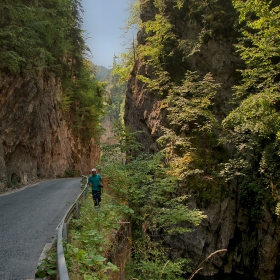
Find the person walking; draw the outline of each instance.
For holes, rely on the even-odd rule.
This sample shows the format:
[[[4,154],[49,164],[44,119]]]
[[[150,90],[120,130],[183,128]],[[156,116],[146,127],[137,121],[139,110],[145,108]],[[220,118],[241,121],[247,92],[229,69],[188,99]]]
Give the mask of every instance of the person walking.
[[[101,182],[102,182],[102,178],[101,178],[100,174],[97,174],[97,170],[94,168],[92,169],[92,173],[89,177],[88,180],[88,184],[91,186],[92,190],[92,195],[94,203],[94,204],[96,207],[100,206],[101,198],[101,191],[103,186]]]

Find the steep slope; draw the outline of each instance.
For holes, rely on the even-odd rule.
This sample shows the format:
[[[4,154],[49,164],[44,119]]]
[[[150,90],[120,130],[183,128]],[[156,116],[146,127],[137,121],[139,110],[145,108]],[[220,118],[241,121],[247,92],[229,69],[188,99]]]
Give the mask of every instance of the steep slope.
[[[234,106],[232,86],[240,83],[241,78],[236,70],[245,67],[234,48],[238,35],[233,28],[236,23],[237,17],[230,1],[149,1],[141,1],[141,19],[144,27],[138,32],[138,46],[140,54],[131,74],[126,95],[125,116],[125,123],[135,131],[143,131],[137,135],[137,141],[142,142],[145,152],[154,152],[160,149],[156,140],[164,134],[163,127],[173,129],[176,133],[176,124],[169,125],[168,108],[164,100],[171,88],[170,84],[178,86],[184,75],[188,71],[194,71],[199,74],[201,80],[206,73],[211,72],[216,83],[221,84],[209,108],[219,123],[227,116]],[[225,183],[204,171],[210,168],[219,172],[218,165],[224,159],[229,158],[233,151],[232,147],[211,146],[209,139],[205,145],[205,158],[200,158],[204,165],[204,170],[201,175],[195,176],[182,182],[186,194],[191,195],[189,207],[203,209],[208,217],[203,223],[192,232],[174,236],[166,236],[165,241],[172,249],[171,257],[183,257],[191,259],[193,268],[214,251],[221,249],[228,249],[228,254],[217,254],[207,262],[200,273],[208,276],[220,273],[240,273],[252,278],[278,280],[279,268],[279,228],[273,207],[263,206],[262,210],[263,214],[261,220],[254,220],[250,218],[242,197],[241,188],[236,179]],[[156,24],[163,19],[162,30],[164,30],[164,20],[171,24],[172,35],[166,27],[166,33],[159,33]],[[156,47],[154,37],[162,38],[162,44],[157,44],[158,54],[155,49],[153,55],[149,48]],[[191,130],[180,131],[180,137],[193,136]],[[159,86],[154,88],[149,81],[159,81]],[[220,130],[214,129],[215,136],[219,136]],[[209,163],[208,150],[212,150],[209,154],[213,161]],[[198,120],[191,125],[195,126],[201,125]],[[181,47],[185,43],[186,56]],[[203,150],[202,144],[194,148]],[[197,152],[198,158],[204,154]],[[197,143],[204,143],[197,139]],[[204,198],[208,194],[208,201]],[[143,48],[145,53],[141,55]],[[154,54],[158,55],[157,60]],[[162,73],[166,74],[164,78]]]
[[[86,59],[87,48],[83,36],[81,12],[82,7],[80,1],[66,0],[51,1],[47,0],[39,1],[29,1],[20,0],[10,2],[2,1],[0,8],[1,15],[0,22],[0,56],[1,60],[0,73],[0,192],[25,185],[41,178],[63,176],[65,171],[70,175],[82,173],[88,173],[97,162],[99,157],[99,150],[93,138],[99,139],[100,121],[103,110],[103,101],[104,86],[96,80],[93,74],[94,70],[91,64]]]
[[[178,38],[178,42],[172,42],[175,54],[165,63],[165,69],[171,77],[171,82],[177,82],[182,80],[187,70],[196,71],[201,77],[207,73],[211,72],[216,82],[222,85],[216,97],[213,110],[219,120],[223,119],[234,106],[228,102],[232,97],[232,86],[237,83],[240,78],[235,71],[242,63],[235,51],[233,45],[236,41],[236,34],[231,25],[234,19],[234,13],[228,0],[225,7],[229,6],[230,12],[233,13],[228,15],[227,24],[219,22],[215,33],[212,37],[204,31],[205,27],[205,23],[200,22],[200,18],[197,19],[189,16],[191,8],[186,4],[184,9],[179,10],[172,7],[176,1],[166,2],[164,12],[169,20],[173,25],[172,30]],[[162,93],[158,94],[158,90],[152,90],[139,76],[144,76],[152,79],[157,79],[156,69],[149,63],[147,63],[148,57],[141,57],[136,63],[131,75],[127,92],[127,98],[125,116],[126,123],[135,130],[143,131],[139,139],[148,151],[150,145],[152,150],[156,139],[161,135],[159,125],[164,123],[164,112],[161,108],[160,103],[163,98]],[[142,22],[154,21],[155,17],[158,11],[153,4],[153,1],[142,1],[141,10],[141,18]],[[150,44],[147,40],[148,37],[143,28],[138,33],[138,43],[141,47]],[[182,42],[191,42],[192,54],[185,55],[183,50],[178,51],[179,47],[179,40]],[[224,20],[227,16],[223,14],[224,18],[220,18],[219,21]],[[218,30],[223,26],[224,30]],[[205,32],[205,36],[201,33]],[[203,39],[203,43],[199,42]]]
[[[52,74],[46,75],[41,74],[36,77],[28,76],[24,79],[16,75],[7,75],[1,72],[0,79],[0,162],[1,169],[0,180],[0,192],[23,185],[30,183],[40,178],[53,177],[64,174],[67,169],[75,170],[81,173],[88,173],[91,167],[97,163],[99,156],[99,149],[94,143],[93,138],[86,146],[78,137],[74,137],[69,123],[66,122],[61,109],[61,102],[62,94],[60,80]]]

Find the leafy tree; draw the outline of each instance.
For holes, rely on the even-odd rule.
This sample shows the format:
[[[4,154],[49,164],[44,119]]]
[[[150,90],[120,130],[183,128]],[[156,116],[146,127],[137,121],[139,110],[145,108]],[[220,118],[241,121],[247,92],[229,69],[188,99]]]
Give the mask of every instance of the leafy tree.
[[[85,44],[83,36],[81,15],[82,11],[81,0],[61,0],[55,1],[51,0],[35,1],[16,0],[11,2],[3,0],[0,0],[0,57],[1,61],[0,70],[4,71],[8,74],[16,74],[23,77],[27,74],[31,75],[36,78],[39,73],[47,75],[52,72],[56,77],[62,81],[63,94],[62,107],[69,123],[73,122],[72,128],[74,128],[75,135],[80,136],[85,140],[98,135],[100,130],[99,119],[103,115],[104,99],[104,89],[105,85],[97,81],[93,76],[94,70],[86,59],[86,53],[88,49]]]
[[[280,65],[279,38],[280,26],[279,24],[280,8],[276,1],[244,1],[233,0],[234,7],[238,10],[240,22],[243,26],[241,31],[243,36],[236,47],[242,58],[246,64],[246,68],[240,71],[242,75],[243,79],[241,84],[235,87],[237,96],[241,99],[239,106],[229,114],[229,116],[223,121],[223,125],[227,132],[227,142],[231,143],[236,149],[235,157],[227,167],[232,166],[223,171],[227,174],[236,174],[240,179],[243,191],[247,195],[243,195],[244,198],[255,197],[248,206],[254,219],[257,219],[254,213],[260,214],[260,209],[265,200],[271,202],[278,199],[274,192],[280,187],[280,179],[278,170],[279,166],[279,132],[280,126],[279,103],[279,70]],[[265,188],[269,188],[272,192],[266,192]],[[248,180],[241,175],[247,175]],[[252,192],[256,194],[251,196]]]
[[[178,233],[180,234],[190,230],[192,225],[198,225],[205,216],[202,212],[195,209],[190,210],[187,206],[188,197],[182,194],[181,188],[178,182],[178,177],[172,175],[168,173],[169,168],[164,163],[164,158],[162,154],[150,155],[142,154],[126,163],[122,162],[118,160],[124,152],[139,148],[130,132],[119,129],[116,135],[118,139],[125,139],[117,145],[110,146],[115,159],[113,162],[111,156],[108,161],[102,162],[102,172],[109,180],[108,185],[115,200],[120,204],[127,205],[131,210],[131,221],[133,226],[132,253],[131,261],[127,268],[127,275],[141,279],[181,279],[181,274],[187,270],[188,261],[180,258],[169,261],[170,250],[164,245],[164,237],[167,233],[171,234]],[[106,155],[109,148],[106,147]]]
[[[190,67],[187,62],[188,58],[200,52],[201,48],[210,38],[217,37],[228,37],[234,32],[233,28],[236,17],[236,13],[233,8],[230,0],[219,1],[213,0],[208,1],[204,0],[195,1],[193,0],[187,1],[175,0],[171,1],[163,0],[158,0],[153,2],[154,6],[157,11],[155,17],[147,21],[141,23],[142,32],[146,34],[145,39],[138,47],[138,54],[139,58],[144,60],[152,69],[144,76],[139,75],[139,79],[149,85],[152,90],[159,91],[164,97],[168,91],[169,84],[174,83],[179,86],[186,72]],[[195,21],[201,28],[196,38],[186,38],[186,34],[185,30],[179,27],[184,25],[188,21],[190,22]]]
[[[155,0],[153,4],[156,12],[155,16],[148,20],[144,17],[144,21],[139,25],[143,34],[141,43],[137,46],[137,56],[139,60],[144,61],[147,66],[145,73],[136,77],[148,86],[161,102],[162,115],[166,115],[165,126],[161,128],[163,135],[158,141],[166,155],[166,163],[170,164],[172,172],[180,178],[181,184],[197,191],[199,206],[205,206],[221,196],[221,183],[218,177],[219,167],[218,163],[228,155],[218,142],[217,132],[220,128],[213,112],[213,101],[219,86],[212,77],[211,72],[202,77],[196,73],[189,71],[190,67],[187,61],[192,56],[200,52],[202,47],[209,38],[223,34],[232,28],[236,13],[233,8],[230,1],[179,1]],[[186,39],[185,31],[177,27],[188,21],[194,21],[201,25],[201,29],[196,38]],[[224,22],[226,15],[228,17],[226,29]],[[142,2],[143,7],[146,2]]]
[[[131,30],[136,29],[136,30],[140,27],[141,23],[140,16],[140,1],[138,0],[130,0],[132,1],[128,2],[128,8],[129,16],[125,23],[125,34]]]
[[[166,69],[168,69],[168,62],[170,58],[174,58],[174,46],[176,39],[176,35],[172,31],[172,25],[169,21],[169,19],[162,14],[156,14],[155,20],[142,23],[145,33],[150,34],[147,36],[145,44],[139,45],[138,48],[138,54],[140,59],[144,59],[149,66],[153,69],[154,77],[149,76],[138,75],[138,78],[149,85],[149,87],[155,90],[160,91],[163,95],[168,89],[168,85],[171,81],[170,76],[170,72]]]
[[[237,49],[247,66],[246,69],[242,70],[243,81],[242,85],[236,87],[238,96],[241,96],[266,92],[268,94],[279,93],[279,73],[280,65],[279,36],[278,36],[280,28],[279,20],[280,16],[280,6],[271,7],[272,1],[261,0],[257,5],[255,1],[247,1],[245,6],[243,1],[233,1],[235,8],[240,12],[240,23],[245,25],[242,30],[243,38],[240,39],[240,43],[237,45]]]
[[[227,155],[219,144],[217,137],[214,132],[219,129],[219,125],[211,109],[214,98],[220,85],[215,83],[210,73],[206,74],[202,81],[197,73],[188,71],[182,85],[174,88],[163,101],[161,106],[167,110],[168,127],[163,128],[164,135],[157,140],[165,152],[167,161],[170,165],[172,174],[176,174],[180,179],[182,185],[197,192],[197,201],[200,207],[205,206],[214,201],[215,199],[220,198],[221,192],[221,183],[217,175],[218,169],[218,162],[222,160]]]
[[[90,140],[91,138],[100,136],[102,132],[101,125],[101,119],[105,113],[105,89],[106,83],[97,81],[89,65],[84,62],[85,66],[79,71],[79,75],[77,78],[69,80],[67,84],[64,84],[65,89],[64,98],[64,110],[66,117],[71,118],[71,122],[74,134],[84,140]]]
[[[35,71],[39,69],[47,69],[59,71],[61,72],[63,67],[67,66],[71,68],[71,74],[73,75],[76,66],[82,61],[81,52],[86,48],[81,33],[80,1],[74,0],[69,0],[65,1],[61,0],[57,1],[47,0],[41,1],[39,6],[36,1],[27,3],[23,0],[18,0],[8,3],[7,1],[1,0],[0,4],[1,14],[0,25],[1,29],[0,36],[0,46],[1,69],[6,69],[14,73]],[[71,59],[71,64],[68,60]]]

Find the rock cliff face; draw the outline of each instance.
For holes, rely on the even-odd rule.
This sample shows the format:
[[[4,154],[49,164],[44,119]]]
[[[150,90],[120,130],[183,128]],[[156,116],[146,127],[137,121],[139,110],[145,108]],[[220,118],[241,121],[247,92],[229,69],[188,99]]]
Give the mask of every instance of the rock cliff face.
[[[273,209],[263,208],[264,217],[260,220],[253,222],[249,219],[246,211],[240,203],[240,194],[237,181],[225,187],[226,197],[202,210],[209,216],[193,232],[171,237],[166,237],[166,241],[172,249],[172,257],[179,256],[191,259],[194,268],[203,260],[216,250],[223,249],[229,250],[226,254],[216,254],[205,264],[203,269],[200,273],[207,276],[215,275],[219,273],[240,273],[253,279],[274,280],[279,278],[279,247],[280,243],[279,226]],[[139,74],[153,79],[153,73],[151,67],[143,59],[136,61],[128,85],[125,110],[125,122],[135,131],[143,131],[138,135],[137,140],[142,143],[145,151],[153,152],[157,150],[156,140],[161,134],[160,126],[166,124],[166,112],[161,109],[161,97],[138,78]],[[232,86],[238,83],[240,79],[235,70],[243,65],[234,50],[233,44],[237,38],[228,35],[226,36],[218,36],[206,39],[199,51],[187,59],[187,68],[202,75],[208,72],[212,73],[215,81],[221,83],[221,88],[216,97],[213,108],[216,118],[220,121],[229,113],[232,108],[230,101],[232,97]],[[199,32],[201,32],[201,24],[193,20],[181,19],[178,14],[174,14],[173,10],[166,8],[169,19],[176,18],[177,30],[184,39],[197,40]],[[152,0],[142,2],[141,9],[141,18],[143,22],[153,20],[157,11]],[[138,45],[145,45],[147,34],[141,29],[138,34]],[[197,208],[195,200],[190,201],[190,207]]]
[[[177,67],[181,70],[183,66],[185,70],[196,71],[200,76],[204,76],[206,73],[211,72],[216,82],[221,84],[221,88],[216,97],[213,110],[218,120],[223,119],[234,106],[228,101],[232,99],[232,86],[236,84],[240,79],[236,69],[243,66],[239,57],[236,53],[233,44],[237,42],[235,37],[231,37],[226,33],[226,38],[220,35],[215,38],[209,38],[200,46],[200,51],[188,57],[183,64]],[[161,135],[160,126],[165,123],[165,112],[161,108],[161,103],[162,97],[158,95],[137,77],[140,75],[154,79],[154,75],[152,67],[145,62],[145,58],[136,62],[129,81],[126,97],[125,118],[126,124],[132,127],[133,130],[144,131],[138,135],[138,139],[144,146],[146,150],[155,150],[155,140]],[[182,40],[198,41],[199,35],[202,30],[201,24],[192,20],[188,20],[185,18],[179,18],[184,16],[184,10],[179,14],[172,9],[174,2],[170,1],[166,8],[166,12],[171,22],[176,22],[176,30]],[[157,10],[154,6],[153,1],[142,1],[140,17],[143,23],[155,18]],[[139,45],[145,45],[147,36],[148,36],[143,29],[138,32],[137,40]]]
[[[71,130],[71,125],[67,123],[60,108],[62,95],[60,82],[52,75],[38,75],[37,77],[29,76],[23,79],[18,76],[9,76],[0,72],[0,181],[0,193],[35,181],[39,178],[50,178],[63,175],[65,170],[70,169],[88,174],[91,167],[97,163],[99,156],[99,150],[93,140],[85,146],[79,139],[73,137]]]

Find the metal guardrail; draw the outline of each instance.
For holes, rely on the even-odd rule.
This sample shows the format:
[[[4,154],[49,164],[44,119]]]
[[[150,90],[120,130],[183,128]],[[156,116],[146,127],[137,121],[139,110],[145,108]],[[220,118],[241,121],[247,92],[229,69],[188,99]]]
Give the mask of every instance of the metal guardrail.
[[[75,218],[79,218],[80,214],[80,202],[81,200],[85,201],[88,189],[87,182],[87,177],[83,175],[82,176],[82,187],[84,183],[84,188],[68,211],[67,212],[59,225],[57,241],[57,279],[60,280],[69,280],[68,270],[66,264],[63,247],[63,240],[68,240],[68,223],[75,214]]]

